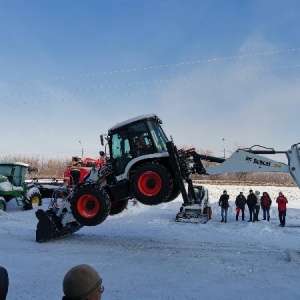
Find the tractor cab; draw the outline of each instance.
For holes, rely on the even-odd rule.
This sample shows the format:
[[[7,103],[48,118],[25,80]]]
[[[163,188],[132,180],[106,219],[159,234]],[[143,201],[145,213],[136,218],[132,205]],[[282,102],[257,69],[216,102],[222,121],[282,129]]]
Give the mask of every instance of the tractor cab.
[[[9,162],[0,162],[0,175],[1,177],[5,176],[12,185],[18,187],[22,187],[25,177],[26,171],[29,166],[30,165],[25,164],[25,163]]]
[[[113,166],[116,176],[123,174],[127,165],[131,160],[136,159],[142,156],[167,152],[166,144],[168,140],[160,125],[162,122],[156,115],[151,114],[137,117],[118,124],[108,130],[109,140],[110,156],[113,162]]]

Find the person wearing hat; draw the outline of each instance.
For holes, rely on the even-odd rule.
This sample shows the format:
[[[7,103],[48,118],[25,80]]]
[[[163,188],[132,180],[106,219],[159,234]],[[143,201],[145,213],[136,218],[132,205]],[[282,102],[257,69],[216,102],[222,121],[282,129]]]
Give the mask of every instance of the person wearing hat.
[[[260,195],[260,191],[256,190],[255,193],[257,200],[255,207],[255,221],[259,221],[259,219],[258,218],[261,204]]]
[[[219,206],[221,206],[221,215],[222,217],[221,222],[223,222],[227,223],[227,213],[229,205],[229,195],[228,195],[226,190],[224,190],[222,195],[220,197],[219,202]]]
[[[278,210],[280,223],[279,226],[284,227],[285,225],[286,209],[286,205],[288,202],[287,198],[284,196],[282,192],[279,192],[279,196],[276,200],[276,201],[278,204]]]
[[[74,267],[69,270],[64,277],[63,282],[63,289],[64,295],[61,300],[101,300],[101,297],[104,290],[104,286],[102,284],[102,279],[94,268],[86,264],[82,264]]]
[[[239,192],[241,193],[236,197],[235,203],[236,207],[236,221],[238,221],[240,210],[242,213],[242,221],[246,220],[243,218],[245,218],[244,214],[246,201],[246,197],[243,194],[243,192]]]
[[[255,207],[257,202],[257,198],[255,194],[254,195],[252,188],[249,192],[249,194],[246,201],[248,206],[250,217],[251,218],[247,221],[250,222],[255,222]]]

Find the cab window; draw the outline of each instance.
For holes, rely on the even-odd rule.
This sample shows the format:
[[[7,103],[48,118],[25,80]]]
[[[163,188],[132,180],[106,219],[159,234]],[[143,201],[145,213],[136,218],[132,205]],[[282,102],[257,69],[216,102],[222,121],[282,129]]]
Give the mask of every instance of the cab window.
[[[138,156],[154,153],[155,151],[151,138],[149,134],[148,129],[145,123],[139,123],[131,126],[131,132],[133,141],[134,149],[137,157]]]
[[[153,121],[149,121],[148,124],[150,131],[150,133],[152,137],[156,148],[158,152],[167,152],[166,144],[168,140],[167,139],[162,129],[157,123]]]
[[[111,156],[114,160],[114,167],[116,175],[119,175],[124,173],[126,166],[128,163],[132,158],[132,157],[129,140],[128,135],[128,133],[124,130],[112,135],[112,141]]]

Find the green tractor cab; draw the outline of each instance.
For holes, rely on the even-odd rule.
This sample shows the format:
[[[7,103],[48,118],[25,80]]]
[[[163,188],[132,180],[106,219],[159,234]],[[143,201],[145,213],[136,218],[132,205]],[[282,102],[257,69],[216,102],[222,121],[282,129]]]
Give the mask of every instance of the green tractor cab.
[[[18,205],[23,206],[25,210],[33,209],[32,208],[34,204],[41,205],[41,200],[42,198],[39,189],[35,187],[29,188],[25,182],[25,177],[26,171],[35,171],[28,164],[17,162],[0,162],[0,210],[6,210],[6,205],[11,199],[16,199]]]

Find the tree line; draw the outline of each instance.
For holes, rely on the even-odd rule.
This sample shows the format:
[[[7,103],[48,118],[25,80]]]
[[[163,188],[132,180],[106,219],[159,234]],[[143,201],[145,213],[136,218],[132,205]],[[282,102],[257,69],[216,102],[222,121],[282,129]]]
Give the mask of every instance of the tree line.
[[[15,155],[8,155],[0,158],[2,162],[10,161],[11,162],[20,162],[25,163],[37,169],[39,171],[26,174],[26,179],[31,179],[35,178],[42,179],[59,179],[63,178],[64,171],[70,166],[71,160],[61,158],[47,159],[38,155],[31,156]],[[216,181],[229,182],[235,182],[235,184],[243,184],[249,182],[254,182],[264,184],[272,184],[290,186],[295,184],[290,174],[284,173],[263,173],[257,172],[253,173],[243,172],[238,173],[231,173],[219,175],[204,175],[192,174],[192,179],[196,180],[209,181],[213,182]],[[204,150],[196,152],[208,155],[213,156],[212,150]],[[211,166],[213,163],[206,161],[202,161],[205,167]]]

